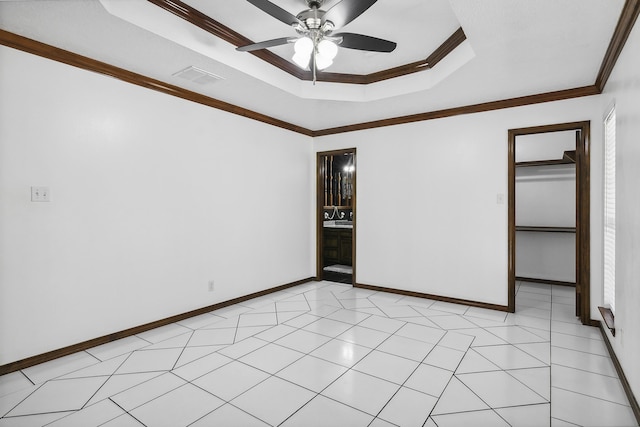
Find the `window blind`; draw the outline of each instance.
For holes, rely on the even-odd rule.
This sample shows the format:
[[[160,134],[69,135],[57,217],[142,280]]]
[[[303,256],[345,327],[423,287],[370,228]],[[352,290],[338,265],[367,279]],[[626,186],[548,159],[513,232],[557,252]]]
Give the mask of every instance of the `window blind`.
[[[605,136],[604,207],[604,304],[609,307],[613,314],[615,312],[615,242],[616,228],[615,224],[616,220],[616,187],[615,183],[616,173],[616,117],[615,106],[604,120]]]

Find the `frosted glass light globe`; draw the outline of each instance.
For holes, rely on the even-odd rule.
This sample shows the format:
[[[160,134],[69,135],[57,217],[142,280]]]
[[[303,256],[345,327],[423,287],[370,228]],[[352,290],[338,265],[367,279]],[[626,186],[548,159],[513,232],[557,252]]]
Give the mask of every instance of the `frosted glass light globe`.
[[[293,57],[293,60],[300,68],[307,69],[309,65],[310,59],[310,54],[308,54],[300,53],[296,52]]]
[[[338,51],[338,47],[335,43],[329,40],[324,39],[319,42],[318,47],[318,53],[322,56],[332,61],[336,56]]]
[[[300,68],[307,69],[309,64],[314,47],[314,43],[310,38],[306,37],[302,37],[296,41],[294,45],[294,49],[295,53],[292,59]]]
[[[333,64],[333,60],[321,54],[317,54],[316,57],[316,66],[318,70],[322,70],[332,65]]]
[[[301,54],[308,56],[310,55],[313,49],[313,42],[310,38],[306,37],[302,37],[295,42],[294,47],[295,52]]]

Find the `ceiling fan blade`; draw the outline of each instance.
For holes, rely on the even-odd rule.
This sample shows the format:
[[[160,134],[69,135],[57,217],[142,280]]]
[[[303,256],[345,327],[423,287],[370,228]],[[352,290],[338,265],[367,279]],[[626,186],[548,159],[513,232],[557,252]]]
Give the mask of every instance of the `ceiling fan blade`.
[[[345,48],[369,51],[382,52],[391,52],[396,48],[397,43],[386,40],[364,35],[352,33],[339,33],[337,34],[332,34],[332,37],[341,37],[342,41],[339,45]]]
[[[273,17],[288,25],[299,24],[303,24],[298,18],[287,11],[274,4],[267,0],[247,0],[247,1]]]
[[[340,28],[348,24],[359,16],[375,3],[378,0],[342,0],[327,11],[323,18],[323,21],[330,21],[333,23],[335,28]]]
[[[238,47],[235,50],[243,52],[259,50],[286,44],[297,40],[296,38],[288,37],[284,37],[282,38],[274,39],[252,44]]]

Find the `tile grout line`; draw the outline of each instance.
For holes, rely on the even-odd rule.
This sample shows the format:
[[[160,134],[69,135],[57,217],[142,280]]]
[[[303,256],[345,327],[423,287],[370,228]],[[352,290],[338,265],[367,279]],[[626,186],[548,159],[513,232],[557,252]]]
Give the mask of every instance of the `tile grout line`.
[[[191,334],[189,338],[183,347],[180,353],[176,359],[170,370],[172,371],[176,369],[176,366],[180,359],[184,353],[184,352],[188,347],[188,345],[192,338],[195,333],[195,330],[193,330],[189,333]]]
[[[33,385],[36,385],[35,382],[30,379],[23,371],[23,370],[18,371]]]
[[[442,396],[449,386],[454,376],[481,401],[497,416],[506,421],[497,411],[498,407],[495,408],[489,405],[475,392],[461,380],[456,372],[465,358],[469,353],[470,349],[474,351],[486,360],[491,361],[483,355],[474,350],[476,347],[472,347],[477,338],[477,335],[469,335],[457,331],[460,329],[471,329],[469,328],[447,329],[443,328],[436,324],[429,326],[416,322],[410,321],[415,317],[391,317],[374,302],[370,297],[382,293],[378,292],[359,298],[343,298],[345,295],[351,297],[351,294],[344,295],[351,290],[342,290],[340,293],[337,288],[332,285],[327,285],[320,287],[310,287],[306,290],[298,293],[294,293],[278,300],[274,300],[274,309],[273,313],[276,319],[276,325],[263,325],[268,328],[261,331],[251,334],[251,331],[246,331],[250,334],[241,340],[237,341],[240,333],[240,316],[247,314],[264,314],[262,313],[251,313],[259,307],[253,308],[249,307],[247,311],[240,313],[236,316],[236,325],[234,329],[233,342],[222,346],[207,355],[200,357],[181,366],[186,366],[212,354],[217,353],[223,356],[219,351],[230,347],[252,337],[261,341],[264,345],[247,353],[244,353],[237,357],[229,357],[229,362],[210,371],[192,380],[186,380],[173,373],[180,358],[184,354],[196,331],[204,329],[204,327],[194,329],[189,327],[184,327],[190,330],[190,336],[186,343],[182,346],[176,346],[175,348],[182,348],[170,371],[158,371],[164,373],[118,392],[119,394],[166,374],[171,374],[185,383],[133,408],[132,411],[163,396],[189,384],[217,398],[219,398],[216,394],[206,391],[192,382],[195,381],[203,376],[215,371],[235,361],[259,370],[269,375],[263,380],[233,398],[229,401],[222,399],[223,404],[204,415],[195,422],[209,415],[217,410],[224,405],[228,404],[241,411],[259,420],[264,421],[254,415],[232,404],[231,400],[235,399],[267,380],[274,377],[310,391],[314,396],[290,414],[281,422],[283,423],[308,405],[312,401],[321,395],[326,398],[344,405],[356,411],[367,413],[350,405],[345,404],[337,400],[321,394],[334,383],[351,371],[361,373],[390,383],[398,387],[384,405],[382,405],[376,415],[373,415],[372,424],[378,419],[384,420],[378,417],[390,403],[398,394],[402,388],[407,388],[421,394],[435,398],[436,400],[431,411],[436,407]],[[459,351],[459,349],[441,345],[441,341],[450,333],[471,337],[471,341],[464,352],[453,371],[446,386],[441,391],[439,397],[433,396],[427,393],[404,386],[407,382],[421,365],[436,366],[424,363],[426,359],[437,347],[441,347]],[[330,342],[336,340],[341,341],[355,345],[361,345],[354,342],[346,341],[337,337],[352,329],[356,326],[388,335],[373,348],[367,347],[367,353],[355,363],[347,367],[311,354],[313,352]],[[331,364],[333,364],[347,369],[317,393],[295,382],[279,377],[278,374],[307,356],[317,358]],[[392,337],[396,336],[405,338],[409,340],[415,339],[396,334],[407,325],[420,326],[440,330],[443,334],[419,363],[415,360],[398,354],[389,353],[379,348]],[[575,323],[567,321],[563,314],[555,314],[561,317],[556,320],[552,310],[550,317],[542,320],[548,320],[548,329],[544,329],[533,327],[530,328],[542,331],[548,330],[550,338],[540,343],[548,343],[549,347],[549,365],[544,364],[549,368],[550,395],[549,402],[549,416],[551,420],[556,419],[560,419],[552,416],[552,402],[551,395],[554,388],[567,392],[592,398],[605,402],[612,403],[621,406],[626,406],[620,403],[559,387],[554,387],[551,376],[551,366],[559,366],[576,371],[598,375],[604,378],[615,379],[619,381],[619,378],[600,373],[552,362],[552,355],[553,347],[560,348],[569,351],[582,353],[591,356],[597,356],[607,358],[607,356],[600,354],[558,346],[553,344],[562,336],[573,337],[577,339],[581,338],[590,343],[597,340],[587,337],[571,333],[561,332],[556,332],[551,330],[553,322],[558,322],[569,325]],[[359,371],[355,368],[359,363],[375,351],[394,356],[412,362],[417,362],[416,366],[408,377],[399,385],[396,383],[365,372]],[[239,360],[239,359],[260,349],[269,344],[273,344],[286,349],[299,352],[303,355],[272,374],[250,365]],[[280,323],[279,312],[277,308],[277,301],[284,299],[302,295],[307,304],[308,309],[300,314],[286,321],[291,321],[301,316],[308,314],[316,319],[301,326],[292,326],[285,323]],[[298,350],[276,343],[280,339],[301,330],[329,339],[326,342],[314,348],[307,352],[301,352]],[[156,343],[151,342],[143,338],[136,336],[139,339],[149,343],[144,347],[128,352],[122,353],[126,356],[114,371],[108,376],[105,381],[89,398],[81,408],[86,408],[107,400],[113,403],[138,422],[141,422],[129,412],[125,410],[113,400],[111,396],[87,406],[87,404],[105,385],[109,380],[115,376],[117,371],[131,356],[135,352],[139,350],[167,350],[165,349],[150,349],[146,348],[174,338],[170,337]],[[328,291],[332,296],[334,301],[342,307],[328,313],[324,310],[320,307],[325,307],[334,306],[319,303],[316,308],[312,309],[308,299],[307,293],[314,290],[318,290],[329,287]],[[328,335],[304,329],[322,319],[329,320],[351,326],[347,329],[336,336],[332,334]],[[121,355],[114,356],[103,361],[96,356],[87,352],[90,357],[99,360],[96,364],[74,370],[51,379],[46,380],[8,411],[5,416],[28,399],[45,384],[48,382],[58,380],[62,377],[89,367],[105,362]],[[374,327],[382,324],[361,325],[367,320],[373,318],[373,315],[382,319],[387,319],[404,323],[392,332],[388,332]],[[365,310],[361,311],[355,306],[351,308],[346,308],[342,301],[347,299],[366,300],[381,312],[382,315],[370,313]],[[419,314],[415,318],[430,320],[430,317],[420,312],[410,304],[402,304],[403,298],[393,301],[381,300],[381,306],[400,307],[407,307]],[[488,329],[495,326],[482,326],[467,318],[466,314],[472,308],[467,306],[463,313],[459,313],[443,312],[443,315],[454,315],[467,320],[476,326],[473,329],[477,328],[485,332],[498,339],[503,340]],[[262,333],[276,328],[281,325],[287,326],[293,329],[284,335],[271,340],[256,336]],[[357,313],[357,318],[361,315],[365,317],[355,323],[347,322],[336,318],[328,317],[345,310],[349,312]],[[504,323],[504,327],[516,326],[520,329],[537,336],[536,332],[532,331],[525,325],[515,323],[512,325],[505,324],[510,321],[506,313],[504,318],[501,322],[497,320],[480,318],[484,324],[490,324],[489,322]],[[541,362],[538,358],[524,350],[520,349],[518,345],[530,343],[537,343],[537,341],[514,344],[510,342],[503,344],[494,344],[478,347],[491,347],[508,345],[519,350]],[[499,371],[494,372],[504,372],[512,378],[516,379],[520,383],[530,390],[537,394],[531,387],[511,375],[510,370],[499,367]],[[548,302],[553,308],[554,298],[562,298],[563,296],[554,295],[551,291],[551,301]],[[36,386],[33,380],[22,371],[19,372],[33,385]],[[438,425],[432,417],[432,412],[427,415],[425,423],[431,420],[436,425]],[[543,404],[529,404],[525,405],[507,406],[508,407],[518,407],[542,405]],[[78,412],[78,410],[72,413],[59,419],[63,419]],[[518,292],[523,290],[521,285],[518,285]],[[90,377],[103,377],[103,375],[94,375]],[[519,368],[516,370],[532,369],[533,368]],[[553,334],[559,334],[554,341]],[[473,412],[471,411],[462,411],[457,413]],[[326,313],[319,316],[318,313]],[[546,338],[540,336],[541,340]],[[429,307],[434,304],[433,301]]]
[[[420,361],[416,367],[400,386],[387,402],[382,407],[374,418],[379,418],[379,414],[380,415],[384,409],[404,386],[408,380],[417,370],[422,364],[427,364],[425,365],[434,366],[424,363],[424,362],[431,353],[438,345],[446,335],[449,332],[445,330],[445,334],[439,339],[437,343],[435,343],[431,350],[423,357],[422,361]],[[442,395],[455,375],[455,371],[459,366],[464,358],[463,355],[456,367],[452,372],[452,374],[447,384],[443,389],[440,395],[436,399],[436,401],[430,411],[425,420],[422,424],[426,423],[431,416],[433,410],[437,405]],[[395,334],[391,334],[387,339],[388,339]],[[467,350],[471,348],[471,342]],[[427,395],[430,396],[429,394],[423,393]],[[420,391],[414,390],[421,393]],[[466,350],[465,355],[466,357]],[[412,390],[414,389],[409,388]],[[440,368],[443,369],[445,368]]]
[[[625,404],[621,404],[621,403],[609,400],[583,393],[561,387],[556,386],[552,386],[552,389],[555,388],[559,390],[563,390],[563,391],[579,395],[609,403],[617,405],[622,407],[626,407],[630,408],[630,405]],[[626,394],[625,397],[626,399]]]
[[[279,379],[290,383],[294,385],[305,389],[310,391],[316,395],[295,411],[279,424],[285,423],[284,422],[300,410],[305,406],[312,400],[318,396],[322,394],[320,393],[323,391],[345,374],[352,368],[348,368],[343,374],[338,377],[323,389],[319,392],[316,392],[305,387],[299,384],[294,383],[286,379],[277,376],[278,373],[291,366],[306,356],[314,357],[310,353],[320,348],[323,344],[307,352],[309,353],[304,353],[300,352],[303,356],[295,360],[289,364],[283,367],[274,373],[273,374],[269,372],[263,370],[257,367],[248,364],[242,361],[237,358],[232,360],[243,364],[246,366],[259,370],[269,375],[268,377],[236,396],[230,401],[222,400],[231,405],[238,408],[230,402],[235,399],[236,399],[269,379],[275,377]],[[277,338],[278,340],[294,333],[297,331],[301,330],[310,324],[315,322],[321,319],[326,318],[326,317],[319,317],[318,320],[312,321],[312,322],[301,327],[295,328],[295,330],[281,337]],[[291,349],[285,346],[278,344],[274,341],[262,340],[269,344],[273,344],[286,349],[294,351],[299,352],[298,350]],[[266,423],[266,421],[262,420],[254,415],[249,413],[245,411],[240,408],[239,409],[248,414]],[[256,349],[242,356],[243,357],[256,351],[260,349]],[[325,361],[329,363],[333,363],[334,362]],[[212,372],[220,368],[218,368],[211,371]],[[351,409],[358,410],[357,408],[353,408]],[[196,387],[198,385],[192,384]],[[272,327],[278,326],[277,324]],[[351,327],[356,326],[355,324]],[[322,395],[326,398],[327,396]],[[323,358],[319,360],[324,360]],[[209,392],[210,394],[215,395]],[[219,398],[219,396],[215,396]],[[352,406],[346,405],[350,407]],[[322,334],[317,334],[320,335]],[[262,338],[257,338],[260,339]],[[231,363],[233,362],[228,362]],[[338,365],[341,366],[343,365]]]
[[[313,390],[308,389],[302,385],[296,384],[286,379],[277,376],[277,374],[292,365],[306,356],[313,357],[317,357],[310,354],[311,353],[329,342],[336,339],[341,340],[336,337],[331,337],[331,340],[326,343],[321,345],[307,353],[303,356],[290,364],[284,367],[272,375],[283,380],[291,383],[298,386],[306,389],[316,394],[316,396],[310,400],[310,401],[320,396],[327,398],[342,404],[360,412],[370,415],[372,415],[352,406],[342,402],[340,402],[328,396],[323,395],[322,392],[328,388],[336,382],[350,371],[354,371],[366,375],[368,375],[381,380],[392,384],[397,385],[397,384],[387,380],[370,374],[355,370],[354,367],[360,362],[356,362],[353,366],[347,368],[342,374],[337,377],[320,391],[321,392],[316,392]],[[360,360],[360,361],[364,359],[374,351],[387,340],[392,337],[395,333],[391,333],[386,339],[379,343],[376,347],[373,348],[365,347],[371,350],[364,356]],[[367,319],[373,315],[370,315],[355,324],[351,324],[351,328],[347,329],[345,332],[349,330],[363,322]],[[304,407],[308,402],[301,407],[283,421],[283,423],[292,416]],[[398,389],[387,402],[388,403],[402,387],[401,384]],[[387,332],[378,330],[371,328],[366,328],[379,332],[383,333],[388,334]],[[420,361],[412,373],[415,372],[422,363]],[[317,358],[329,363],[335,364],[335,363],[321,358]],[[329,315],[333,314],[332,312],[326,316],[320,318],[323,319],[327,319]],[[372,422],[379,417],[377,415],[373,415],[374,419],[373,418]],[[308,324],[296,330],[300,330],[310,325]],[[280,345],[275,342],[272,342],[274,345]],[[382,409],[377,413],[379,414],[384,408],[385,404]],[[343,308],[343,310],[348,310],[350,309]],[[328,320],[336,320],[330,318]],[[401,357],[401,356],[394,355],[394,356]],[[410,361],[415,362],[414,359]],[[317,335],[325,336],[321,334]],[[358,344],[352,343],[350,343],[356,345]],[[427,356],[422,359],[424,360]],[[407,323],[405,321],[405,326]],[[398,330],[402,328],[401,326]],[[343,342],[348,342],[347,340]],[[343,365],[338,365],[343,367]],[[315,321],[310,323],[314,323]]]
[[[115,419],[120,417],[126,414],[136,420],[140,425],[144,426],[144,423],[143,423],[134,416],[128,411],[120,405],[110,397],[107,399],[109,400],[115,405],[124,411],[124,414],[122,414],[112,419],[112,420]],[[106,422],[105,423],[101,423],[103,424],[106,424]],[[112,421],[110,420],[109,420],[108,422]]]

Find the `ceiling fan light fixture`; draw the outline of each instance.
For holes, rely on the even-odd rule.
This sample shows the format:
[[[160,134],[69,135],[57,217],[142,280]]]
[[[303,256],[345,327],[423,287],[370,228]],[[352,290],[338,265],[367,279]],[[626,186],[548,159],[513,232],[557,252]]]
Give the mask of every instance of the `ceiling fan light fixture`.
[[[295,42],[294,47],[295,52],[292,59],[299,67],[304,69],[308,69],[311,56],[314,48],[314,44],[312,40],[308,37],[301,37]]]
[[[295,53],[301,55],[310,56],[314,48],[314,44],[312,40],[308,37],[301,37],[296,41],[294,45],[294,49]]]
[[[333,23],[330,21],[326,21],[322,24],[321,29],[322,33],[327,34],[331,33],[333,31],[334,27]]]
[[[322,39],[318,44],[318,53],[319,55],[329,59],[332,61],[336,56],[338,52],[338,48],[335,43],[327,39]]]
[[[293,55],[292,59],[300,68],[304,69],[308,69],[311,56],[310,54],[305,54],[297,52]]]
[[[285,37],[236,47],[237,51],[248,52],[284,45],[295,41],[294,47],[295,53],[292,58],[293,62],[305,70],[311,70],[314,84],[315,84],[318,70],[322,70],[332,65],[339,47],[376,52],[390,52],[395,49],[396,43],[374,37],[352,33],[340,33],[333,35],[334,29],[343,27],[358,17],[373,5],[378,0],[340,0],[327,11],[320,9],[325,0],[305,0],[308,8],[295,16],[268,0],[247,0],[252,4],[283,23],[292,27],[301,37],[297,39]]]
[[[332,59],[320,54],[319,54],[317,55],[316,56],[316,67],[318,70],[322,70],[326,68],[327,68],[333,64],[333,60]]]

